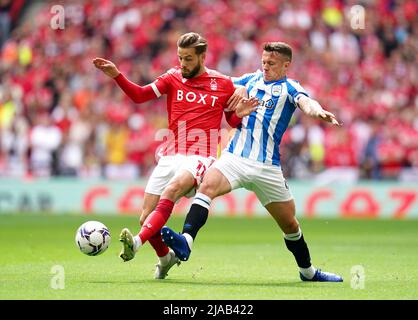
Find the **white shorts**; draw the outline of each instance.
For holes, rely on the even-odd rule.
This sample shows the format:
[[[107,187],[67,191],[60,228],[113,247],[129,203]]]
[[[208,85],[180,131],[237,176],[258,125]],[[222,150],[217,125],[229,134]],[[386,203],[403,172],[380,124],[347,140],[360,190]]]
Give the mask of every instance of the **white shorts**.
[[[198,187],[202,181],[205,173],[216,159],[212,157],[206,157],[195,155],[189,156],[178,154],[171,156],[165,156],[160,158],[149,179],[144,192],[156,195],[161,195],[166,187],[170,182],[173,179],[184,170],[185,170],[191,173],[195,179],[195,185],[185,197],[193,197],[195,194]]]
[[[256,161],[237,156],[229,152],[224,151],[221,156],[212,166],[220,171],[227,179],[231,185],[231,189],[233,190],[241,187],[254,192],[261,203],[264,206],[272,202],[282,202],[291,200],[293,197],[283,176],[281,167],[266,164]]]

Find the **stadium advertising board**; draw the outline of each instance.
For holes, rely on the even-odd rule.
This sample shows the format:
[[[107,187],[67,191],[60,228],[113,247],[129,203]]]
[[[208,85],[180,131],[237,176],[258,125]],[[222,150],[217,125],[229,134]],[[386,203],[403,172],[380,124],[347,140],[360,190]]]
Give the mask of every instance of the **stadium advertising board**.
[[[62,214],[71,213],[94,214],[135,214],[141,208],[146,181],[125,182],[90,180],[86,181],[80,180],[55,179],[51,180],[22,181],[12,180],[3,182],[0,187],[0,213],[15,213],[24,212]],[[319,187],[313,183],[297,181],[289,181],[290,188],[295,197],[298,216],[313,217],[374,218],[418,218],[418,188],[410,184],[388,183],[361,183],[353,185],[336,185]],[[212,214],[216,215],[241,216],[267,216],[267,212],[260,204],[254,194],[243,189],[238,189],[229,194],[214,200],[212,207]],[[186,213],[191,203],[190,199],[183,198],[175,206],[174,214],[181,215]]]

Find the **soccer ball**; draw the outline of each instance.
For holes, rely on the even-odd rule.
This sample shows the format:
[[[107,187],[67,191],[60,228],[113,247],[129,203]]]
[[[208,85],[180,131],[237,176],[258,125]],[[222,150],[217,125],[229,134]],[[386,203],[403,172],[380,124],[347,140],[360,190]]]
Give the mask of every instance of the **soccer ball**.
[[[110,233],[107,227],[103,223],[96,221],[89,221],[82,224],[78,229],[75,236],[75,241],[81,252],[90,256],[98,255],[104,252],[108,247],[111,241]]]

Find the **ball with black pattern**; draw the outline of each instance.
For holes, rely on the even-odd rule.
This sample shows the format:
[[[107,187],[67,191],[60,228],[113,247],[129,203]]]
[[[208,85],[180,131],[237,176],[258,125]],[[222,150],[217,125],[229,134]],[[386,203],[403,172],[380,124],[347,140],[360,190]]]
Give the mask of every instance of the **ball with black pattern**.
[[[91,256],[95,256],[105,252],[111,242],[111,238],[109,230],[104,224],[98,221],[87,221],[80,226],[77,231],[75,237],[75,241],[80,251],[87,255]]]

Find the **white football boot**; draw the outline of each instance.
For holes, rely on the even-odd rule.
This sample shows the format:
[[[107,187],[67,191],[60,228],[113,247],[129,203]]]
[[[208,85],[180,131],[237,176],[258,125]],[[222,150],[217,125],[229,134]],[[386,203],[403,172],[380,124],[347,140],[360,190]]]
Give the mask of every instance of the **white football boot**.
[[[163,264],[161,260],[156,264],[156,268],[154,276],[155,279],[165,279],[165,278],[168,274],[168,272],[171,268],[173,266],[176,264],[179,266],[181,262],[180,261],[176,256],[173,250],[170,249],[169,254],[168,252],[169,258],[169,259],[167,263]]]

